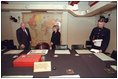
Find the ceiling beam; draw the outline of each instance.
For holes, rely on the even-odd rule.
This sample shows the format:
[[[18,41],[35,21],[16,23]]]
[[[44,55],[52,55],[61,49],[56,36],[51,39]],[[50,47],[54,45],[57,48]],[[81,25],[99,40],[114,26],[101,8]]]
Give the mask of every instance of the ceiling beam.
[[[73,6],[69,5],[32,5],[34,4],[30,5],[23,5],[9,4],[2,4],[1,8],[3,12],[4,11],[67,11],[71,13],[72,15],[77,16],[92,16],[103,12],[109,10],[107,9],[111,9],[117,6],[117,5],[116,1],[115,3],[112,1],[108,1],[104,2],[98,2],[93,6],[88,9],[89,10],[82,11],[78,11],[78,7],[77,4]]]
[[[74,6],[74,5],[79,3],[81,1],[70,1],[70,5]]]
[[[99,2],[100,1],[90,1],[89,4],[90,7],[94,6],[95,4]]]

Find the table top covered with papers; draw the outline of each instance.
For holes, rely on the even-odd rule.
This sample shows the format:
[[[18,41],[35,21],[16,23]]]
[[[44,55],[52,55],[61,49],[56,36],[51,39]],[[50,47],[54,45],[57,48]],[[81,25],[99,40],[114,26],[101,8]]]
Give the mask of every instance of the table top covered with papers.
[[[45,61],[50,61],[46,64],[51,63],[51,69],[48,70],[48,72],[40,72],[40,70],[36,70],[35,71],[33,67],[19,67],[14,68],[12,64],[12,61],[16,58],[13,58],[14,54],[2,54],[1,59],[2,59],[1,68],[1,76],[5,77],[4,78],[9,76],[11,77],[21,75],[25,77],[25,76],[29,75],[35,77],[41,78],[44,77],[44,78],[51,77],[65,77],[66,75],[67,79],[69,76],[74,77],[76,76],[82,78],[97,78],[95,77],[101,78],[105,77],[106,78],[116,78],[117,76],[117,70],[114,70],[114,67],[112,65],[116,66],[117,64],[117,62],[113,59],[108,57],[104,54],[103,53],[101,54],[93,53],[88,50],[61,50],[61,55],[59,52],[60,50],[57,50],[55,54],[55,50],[48,50],[48,54],[46,50],[45,59]],[[17,56],[20,56],[22,54],[29,54],[30,50],[28,51],[24,51]],[[39,63],[35,63],[35,65],[36,69],[37,69],[37,65],[41,64]],[[106,71],[107,69],[111,71]],[[36,53],[37,53],[37,51],[33,52]],[[1,53],[5,53],[7,52],[3,52]],[[38,52],[40,53],[39,50]]]

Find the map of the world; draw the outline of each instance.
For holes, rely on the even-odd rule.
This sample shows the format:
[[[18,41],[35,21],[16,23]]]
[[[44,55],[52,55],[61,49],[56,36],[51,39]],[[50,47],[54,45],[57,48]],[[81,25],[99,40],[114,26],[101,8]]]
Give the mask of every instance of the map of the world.
[[[62,14],[60,13],[48,13],[44,12],[40,13],[39,12],[35,13],[23,13],[23,21],[27,23],[27,27],[29,28],[32,40],[31,43],[32,46],[36,46],[38,43],[45,42],[50,43],[52,32],[52,27],[55,25],[59,25],[60,30],[61,28]]]

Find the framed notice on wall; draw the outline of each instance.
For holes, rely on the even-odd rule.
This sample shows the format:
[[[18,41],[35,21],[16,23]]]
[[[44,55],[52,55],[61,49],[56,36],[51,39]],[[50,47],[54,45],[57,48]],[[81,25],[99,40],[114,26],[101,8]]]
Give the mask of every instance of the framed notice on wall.
[[[22,13],[23,18],[23,22],[26,22],[27,23],[27,27],[29,28],[32,40],[31,43],[32,46],[36,46],[38,43],[45,42],[50,43],[52,32],[52,27],[55,25],[59,25],[60,30],[61,28],[62,24],[61,26],[62,20],[62,13],[55,13],[41,12],[33,12],[27,13],[29,12],[25,13]]]

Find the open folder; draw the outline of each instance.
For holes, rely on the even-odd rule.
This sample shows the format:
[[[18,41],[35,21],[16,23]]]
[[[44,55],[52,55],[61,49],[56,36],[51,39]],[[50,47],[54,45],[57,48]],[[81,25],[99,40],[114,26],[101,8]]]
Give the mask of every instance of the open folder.
[[[94,53],[95,55],[103,61],[114,61],[116,60],[108,56],[103,53]]]
[[[117,66],[115,65],[111,65],[111,69],[112,67],[116,72],[117,70]]]
[[[63,75],[59,76],[49,76],[49,78],[80,78],[80,76],[78,75]]]
[[[77,50],[75,51],[79,54],[91,54],[93,53],[88,50]]]
[[[33,78],[33,75],[11,75],[9,76],[2,76],[2,78]]]
[[[55,50],[55,54],[70,54],[70,51],[68,50]]]
[[[31,50],[26,54],[37,54],[46,55],[48,52],[48,50],[43,50],[45,49],[41,50]]]
[[[24,50],[10,50],[4,53],[5,54],[19,54]]]
[[[51,61],[47,61],[43,62],[34,62],[34,72],[47,72],[51,71]]]

